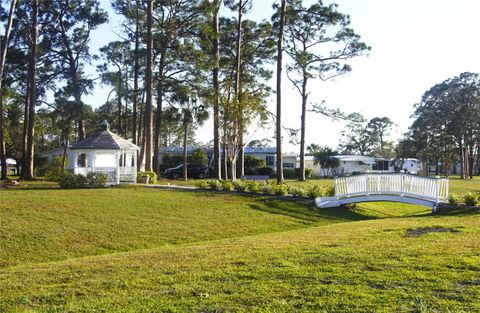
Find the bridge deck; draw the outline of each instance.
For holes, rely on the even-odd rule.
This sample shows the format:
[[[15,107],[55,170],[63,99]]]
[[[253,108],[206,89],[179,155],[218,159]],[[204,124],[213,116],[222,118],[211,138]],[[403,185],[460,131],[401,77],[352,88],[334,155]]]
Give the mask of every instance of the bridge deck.
[[[364,202],[386,201],[393,202],[398,202],[422,205],[431,207],[434,212],[439,203],[448,200],[448,179],[422,177],[405,174],[367,174],[355,176],[335,178],[335,197],[316,198],[315,202],[318,207],[326,208],[329,207],[337,207],[346,204]]]

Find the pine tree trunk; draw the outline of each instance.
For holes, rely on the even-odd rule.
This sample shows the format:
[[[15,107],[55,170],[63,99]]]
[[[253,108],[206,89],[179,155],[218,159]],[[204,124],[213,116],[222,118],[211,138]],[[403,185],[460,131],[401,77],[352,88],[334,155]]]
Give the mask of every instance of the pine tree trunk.
[[[159,74],[159,79],[157,87],[157,107],[155,124],[154,147],[154,153],[153,162],[154,160],[153,170],[160,176],[160,164],[161,132],[162,113],[163,105],[163,85],[164,83],[163,76],[165,61],[165,50],[163,50],[160,60],[159,65],[159,69],[158,76]]]
[[[220,4],[218,0],[215,3],[215,10],[212,21],[213,35],[213,54],[214,58],[213,79],[214,94],[213,97],[213,111],[214,115],[213,119],[214,127],[214,150],[213,154],[214,160],[214,179],[221,179],[221,160],[220,137],[220,133],[219,128],[220,128],[219,105],[219,71],[220,63],[219,48],[219,12]]]
[[[33,179],[34,155],[35,120],[36,90],[36,76],[37,54],[38,23],[38,0],[34,0],[32,7],[32,16],[33,18],[31,32],[30,52],[29,65],[29,84],[28,92],[29,90],[28,115],[27,142],[27,150],[25,162],[25,171],[21,171],[25,179]]]
[[[117,131],[119,135],[122,135],[123,131],[122,122],[122,99],[121,95],[122,77],[122,72],[120,66],[118,69],[118,77],[117,96],[118,109],[117,116],[118,124]]]
[[[153,16],[152,18],[153,10],[153,5],[155,0],[148,0],[147,15],[147,53],[146,76],[146,96],[145,119],[145,171],[152,171],[152,130],[153,126],[152,115],[152,75],[153,53],[153,39],[152,32]]]
[[[277,158],[276,163],[277,179],[277,183],[283,183],[284,179],[283,174],[283,168],[282,145],[282,129],[281,118],[282,112],[281,99],[282,101],[281,94],[282,67],[283,57],[283,43],[285,16],[286,4],[286,0],[282,0],[281,5],[280,21],[279,28],[279,32],[277,44],[277,65],[276,88],[276,150]]]
[[[301,124],[301,128],[300,151],[300,168],[299,179],[300,181],[304,181],[306,180],[305,173],[305,142],[306,120],[306,114],[307,98],[308,96],[306,91],[307,83],[307,79],[306,75],[304,75],[302,87],[302,103]]]
[[[188,178],[188,156],[187,145],[188,127],[188,123],[184,123],[184,129],[183,148],[183,180],[185,180],[185,182]]]
[[[132,119],[132,141],[134,144],[138,144],[137,137],[137,113],[138,91],[138,87],[139,65],[139,59],[138,61],[139,56],[138,52],[140,43],[139,42],[139,14],[140,0],[136,0],[136,19],[135,36],[134,59],[134,77],[133,96]]]
[[[2,85],[4,69],[8,47],[8,42],[10,35],[17,0],[12,0],[9,13],[7,25],[5,29],[5,34],[4,38],[1,42],[0,53],[0,153],[1,169],[1,173],[0,180],[7,180],[7,175],[6,150],[4,136],[4,130],[3,93],[3,89]]]

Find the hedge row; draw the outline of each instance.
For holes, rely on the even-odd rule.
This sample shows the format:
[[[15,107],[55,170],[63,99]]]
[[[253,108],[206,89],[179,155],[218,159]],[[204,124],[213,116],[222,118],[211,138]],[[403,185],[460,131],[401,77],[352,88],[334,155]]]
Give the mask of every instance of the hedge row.
[[[226,180],[221,181],[219,180],[203,180],[196,183],[197,187],[207,190],[215,190],[234,191],[245,192],[255,194],[275,195],[282,196],[290,195],[296,197],[301,197],[312,198],[332,196],[334,195],[334,186],[323,187],[317,186],[308,186],[306,187],[282,184],[278,184],[273,182],[239,181],[234,182]]]
[[[469,192],[463,195],[454,194],[454,193],[450,194],[449,199],[449,204],[454,205],[459,205],[463,203],[464,204],[468,206],[480,206],[480,193]]]
[[[101,188],[106,187],[108,180],[108,176],[103,173],[95,173],[91,172],[84,176],[80,174],[74,174],[69,172],[65,172],[60,178],[59,183],[60,188],[66,189],[87,188],[87,187],[92,188]]]

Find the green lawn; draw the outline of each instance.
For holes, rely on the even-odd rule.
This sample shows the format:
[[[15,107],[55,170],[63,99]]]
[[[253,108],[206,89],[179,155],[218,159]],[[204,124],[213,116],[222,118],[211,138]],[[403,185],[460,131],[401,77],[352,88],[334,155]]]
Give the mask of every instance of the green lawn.
[[[431,215],[428,208],[399,204],[370,203],[351,208],[316,210],[310,202],[288,201],[266,197],[214,193],[199,191],[178,191],[129,186],[92,190],[59,190],[40,182],[0,191],[0,312],[60,311],[155,312],[291,312],[295,311],[328,312],[467,312],[480,311],[480,211],[457,211]],[[473,182],[451,180],[451,189],[480,190],[480,179]]]

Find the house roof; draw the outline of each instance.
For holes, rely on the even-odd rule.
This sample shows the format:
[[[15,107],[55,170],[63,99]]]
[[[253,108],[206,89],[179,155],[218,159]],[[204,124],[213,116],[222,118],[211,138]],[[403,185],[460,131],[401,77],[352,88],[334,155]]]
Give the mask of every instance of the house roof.
[[[248,146],[244,148],[244,153],[247,154],[276,154],[276,147],[248,147]]]
[[[338,155],[334,157],[338,159],[338,160],[348,162],[346,161],[355,162],[362,162],[366,164],[371,164],[375,163],[375,159],[373,157],[358,155]]]
[[[134,144],[129,141],[124,139],[108,130],[104,130],[83,140],[72,143],[70,149],[89,149],[112,150],[139,150],[140,148]]]
[[[141,150],[138,146],[109,131],[109,125],[107,121],[103,121],[101,125],[103,130],[83,140],[72,143],[70,149],[88,149],[111,150]]]

